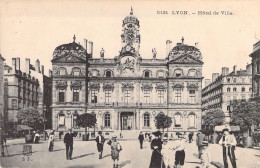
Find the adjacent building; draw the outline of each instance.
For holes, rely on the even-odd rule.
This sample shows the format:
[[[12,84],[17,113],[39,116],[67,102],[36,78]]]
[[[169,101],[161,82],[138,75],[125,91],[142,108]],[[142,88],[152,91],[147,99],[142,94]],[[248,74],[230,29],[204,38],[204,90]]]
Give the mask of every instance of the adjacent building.
[[[202,67],[203,65],[201,51],[195,46],[191,46],[184,43],[184,39],[172,48],[172,41],[168,40],[166,43],[166,59],[157,58],[156,48],[152,49],[152,54],[144,59],[139,52],[141,41],[140,23],[131,10],[130,15],[125,17],[122,24],[121,46],[119,54],[113,57],[105,58],[105,50],[102,48],[100,52],[100,57],[93,58],[93,42],[86,42],[85,48],[75,41],[75,35],[72,43],[63,44],[55,48],[52,61],[53,71],[52,91],[53,129],[60,131],[66,131],[70,129],[81,131],[82,129],[77,126],[75,121],[78,115],[85,113],[93,113],[97,119],[97,124],[95,130],[101,130],[107,134],[111,132],[136,132],[141,130],[144,132],[149,132],[156,130],[154,121],[157,114],[163,113],[169,116],[173,119],[173,124],[168,130],[173,136],[175,132],[192,131],[196,131],[201,128],[201,111]]]
[[[205,115],[205,112],[209,109],[219,108],[220,109],[228,116],[231,109],[230,105],[232,101],[239,100],[247,100],[251,98],[252,96],[252,66],[253,65],[249,64],[246,66],[246,70],[237,70],[236,64],[233,68],[232,72],[229,72],[229,68],[227,67],[222,67],[222,72],[221,74],[217,73],[213,73],[212,76],[212,80],[208,79],[205,79],[205,86],[202,90],[202,107],[203,115]]]
[[[2,128],[4,124],[3,115],[4,117],[4,63],[5,59],[3,58],[1,54],[0,55],[0,121],[1,125],[0,123],[0,128]]]
[[[250,55],[250,56],[252,59],[252,70],[253,84],[252,82],[253,90],[253,100],[260,101],[260,41],[259,41],[253,45],[253,51]]]
[[[17,119],[17,114],[20,109],[28,107],[37,107],[42,114],[47,118],[47,127],[51,128],[51,111],[50,107],[51,103],[51,93],[52,85],[51,78],[44,75],[44,66],[40,66],[40,61],[37,59],[34,66],[30,63],[30,59],[27,58],[25,61],[25,67],[23,68],[19,67],[21,66],[20,58],[12,58],[12,66],[5,65],[4,70],[4,80],[5,84],[4,95],[5,102],[4,113],[4,119],[10,123],[13,123],[14,130],[19,123]]]

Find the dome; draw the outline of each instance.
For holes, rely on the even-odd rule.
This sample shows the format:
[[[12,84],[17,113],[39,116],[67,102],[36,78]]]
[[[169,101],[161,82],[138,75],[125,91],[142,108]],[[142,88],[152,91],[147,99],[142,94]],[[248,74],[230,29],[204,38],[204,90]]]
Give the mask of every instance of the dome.
[[[63,57],[62,56],[70,54],[71,55],[83,58],[86,58],[86,51],[84,47],[77,43],[75,41],[76,38],[74,34],[73,40],[74,39],[72,43],[65,44],[59,45],[61,46],[56,47],[53,53],[53,59],[55,59],[59,57]]]
[[[133,14],[133,10],[131,7],[130,15],[126,16],[123,21],[123,25],[130,23],[135,24],[139,26],[139,21]]]
[[[170,51],[168,56],[170,60],[176,59],[180,57],[181,56],[185,55],[189,55],[196,59],[201,61],[202,59],[201,53],[199,49],[193,46],[191,46],[181,43],[176,43],[178,44],[174,47],[173,47],[171,51]]]

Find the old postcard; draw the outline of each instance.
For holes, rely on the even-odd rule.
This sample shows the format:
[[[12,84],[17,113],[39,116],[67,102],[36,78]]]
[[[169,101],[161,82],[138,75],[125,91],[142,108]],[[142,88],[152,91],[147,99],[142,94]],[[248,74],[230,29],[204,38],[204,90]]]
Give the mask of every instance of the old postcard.
[[[1,167],[8,168],[14,167],[21,168],[113,168],[215,168],[260,168],[260,23],[260,0],[237,1],[233,0],[219,1],[200,0],[182,1],[157,1],[153,0],[133,1],[121,1],[45,0],[41,1],[25,0],[1,0],[0,5],[0,113]]]

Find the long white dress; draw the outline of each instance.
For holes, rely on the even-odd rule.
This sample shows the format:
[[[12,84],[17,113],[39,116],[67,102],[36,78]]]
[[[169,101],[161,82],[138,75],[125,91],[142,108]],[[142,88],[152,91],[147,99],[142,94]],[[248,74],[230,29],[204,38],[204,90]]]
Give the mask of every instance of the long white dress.
[[[169,167],[173,167],[174,166],[175,156],[175,151],[173,149],[172,144],[169,144],[169,142],[166,144],[162,144],[162,148],[161,153],[163,156],[163,161],[164,163],[166,168],[169,166]]]

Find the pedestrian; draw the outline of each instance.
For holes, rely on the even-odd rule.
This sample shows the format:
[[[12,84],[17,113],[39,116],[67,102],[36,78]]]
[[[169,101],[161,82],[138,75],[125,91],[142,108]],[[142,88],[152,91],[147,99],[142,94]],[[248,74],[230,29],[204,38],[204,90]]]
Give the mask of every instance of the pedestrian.
[[[151,149],[153,150],[152,154],[149,168],[161,168],[162,164],[162,154],[161,156],[162,143],[161,139],[158,137],[162,134],[161,133],[160,131],[158,131],[151,133],[156,137],[152,140],[151,145]]]
[[[64,142],[66,147],[66,159],[68,160],[72,160],[73,146],[73,134],[71,129],[68,130],[69,132],[65,134],[64,138]]]
[[[174,166],[174,162],[175,160],[173,159],[175,155],[175,151],[173,151],[173,149],[169,143],[168,144],[168,139],[169,138],[165,137],[164,136],[163,141],[161,153],[163,158],[163,166],[161,167],[166,168],[172,168]]]
[[[189,143],[193,142],[192,141],[193,136],[193,132],[190,132],[188,136],[189,140]]]
[[[140,149],[144,148],[143,147],[144,136],[142,132],[141,131],[138,137],[140,145]]]
[[[203,144],[202,146],[202,140],[203,142],[205,138],[205,134],[203,134],[202,130],[199,130],[197,134],[196,143],[198,147],[198,156],[199,154],[198,158],[201,159],[201,155],[202,153],[201,152],[202,148]]]
[[[4,131],[3,132],[1,128],[1,132],[0,135],[1,133],[0,139],[1,137],[1,156],[4,157],[5,157],[5,152],[4,151],[5,149],[4,148],[6,145],[6,140],[5,136]]]
[[[201,152],[202,152],[201,159],[202,164],[202,168],[209,168],[210,166],[211,159],[210,154],[208,147],[209,144],[208,141],[202,141],[202,145],[203,144]]]
[[[98,152],[100,152],[99,157],[99,159],[102,159],[102,156],[103,148],[105,140],[104,136],[103,136],[101,131],[99,131],[98,134],[99,134],[96,138]]]
[[[59,138],[61,141],[62,132],[60,130],[59,134]]]
[[[122,147],[119,142],[118,143],[116,139],[117,137],[118,136],[113,136],[111,140],[108,141],[110,142],[106,143],[111,146],[111,157],[114,162],[113,164],[113,168],[118,168],[119,156],[119,154],[122,149]]]
[[[34,138],[34,143],[39,143],[40,136],[38,132],[36,132]]]
[[[48,150],[51,151],[53,150],[54,146],[54,130],[51,130],[48,135],[48,139],[49,137],[48,142]]]
[[[228,131],[230,130],[227,129],[223,129],[223,135],[219,142],[220,145],[222,145],[223,151],[223,156],[224,168],[228,168],[227,154],[227,152],[229,157],[233,168],[236,168],[236,159],[234,149],[235,151],[235,147],[237,143],[235,138],[234,135],[230,135]]]
[[[185,159],[185,151],[186,141],[187,141],[183,135],[179,135],[178,141],[177,139],[174,145],[173,144],[173,149],[176,150],[175,157],[175,166],[176,168],[179,164],[179,168],[180,168],[184,165]]]

